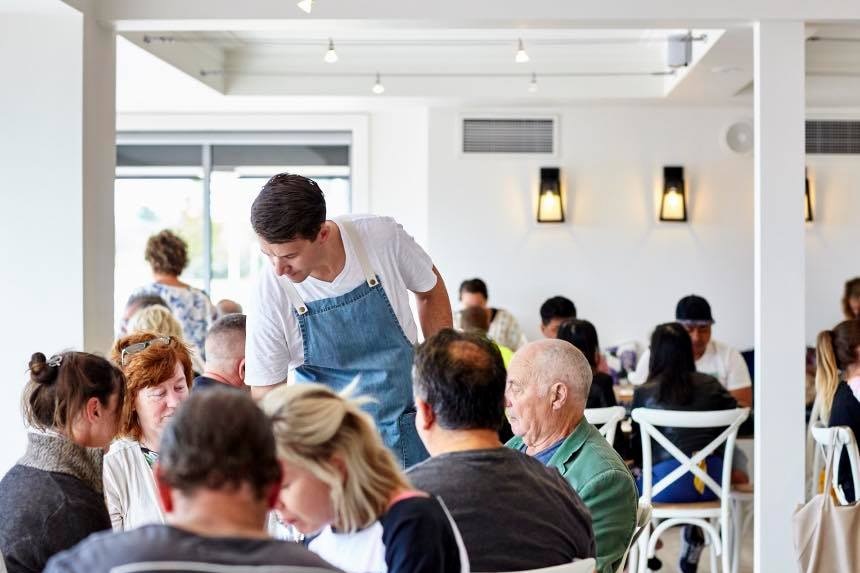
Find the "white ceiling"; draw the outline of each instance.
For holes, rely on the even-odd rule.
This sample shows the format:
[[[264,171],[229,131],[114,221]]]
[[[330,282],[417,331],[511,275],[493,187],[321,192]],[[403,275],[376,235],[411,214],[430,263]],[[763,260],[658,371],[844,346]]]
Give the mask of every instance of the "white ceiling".
[[[335,21],[328,26],[285,30],[172,31],[125,32],[124,37],[223,95],[347,98],[423,98],[488,103],[531,105],[602,101],[641,101],[686,104],[752,104],[753,54],[753,32],[750,26],[694,30],[693,60],[689,68],[670,69],[665,61],[669,35],[687,32],[682,29],[642,29],[510,28],[373,27]],[[812,106],[860,106],[860,26],[810,25],[807,46],[808,104]],[[531,59],[527,64],[513,62],[520,37]],[[322,61],[331,37],[340,60],[332,65]],[[370,94],[378,72],[386,89],[383,97]],[[534,73],[538,91],[528,91]]]

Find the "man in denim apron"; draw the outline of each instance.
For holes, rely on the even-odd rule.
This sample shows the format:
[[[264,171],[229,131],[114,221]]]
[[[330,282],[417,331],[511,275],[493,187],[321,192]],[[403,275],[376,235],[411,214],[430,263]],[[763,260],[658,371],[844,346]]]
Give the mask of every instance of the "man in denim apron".
[[[246,360],[246,381],[258,398],[293,374],[296,382],[320,382],[339,391],[355,383],[354,394],[372,398],[365,408],[373,417],[386,444],[406,468],[428,457],[415,429],[411,371],[417,331],[409,306],[408,291],[416,295],[419,321],[425,338],[452,324],[450,304],[444,283],[427,255],[392,218],[356,216],[327,220],[324,196],[315,182],[298,175],[280,174],[268,181],[253,204],[251,220],[262,250],[273,266],[262,270],[249,309]]]

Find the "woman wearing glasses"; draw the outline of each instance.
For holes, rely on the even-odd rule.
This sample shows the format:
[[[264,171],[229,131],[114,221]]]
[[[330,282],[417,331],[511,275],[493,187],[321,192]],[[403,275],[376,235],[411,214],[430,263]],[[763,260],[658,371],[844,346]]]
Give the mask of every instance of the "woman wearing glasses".
[[[24,391],[23,405],[25,422],[29,428],[27,451],[0,483],[0,549],[10,573],[41,572],[52,555],[71,547],[92,533],[110,528],[111,524],[104,504],[101,467],[103,452],[115,435],[124,399],[125,380],[120,370],[103,358],[82,352],[66,352],[47,359],[44,354],[34,353],[29,364],[29,380]]]
[[[189,395],[189,385],[193,378],[189,351],[181,341],[171,337],[160,337],[151,333],[136,333],[117,340],[112,352],[112,360],[120,365],[127,378],[127,396],[121,415],[119,431],[120,439],[113,443],[105,458],[104,471],[105,496],[113,529],[117,531],[132,529],[141,525],[164,522],[164,516],[159,503],[152,469],[157,460],[161,432],[179,406]]]

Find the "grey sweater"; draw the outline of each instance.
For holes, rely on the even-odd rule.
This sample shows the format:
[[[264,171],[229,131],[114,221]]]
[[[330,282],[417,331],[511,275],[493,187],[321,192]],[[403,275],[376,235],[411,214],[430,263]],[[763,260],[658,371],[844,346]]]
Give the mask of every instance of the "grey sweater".
[[[102,493],[102,454],[100,450],[83,448],[56,434],[32,433],[28,435],[28,446],[25,456],[0,480],[0,549],[9,573],[40,573],[52,555],[73,546],[93,532],[112,528]]]

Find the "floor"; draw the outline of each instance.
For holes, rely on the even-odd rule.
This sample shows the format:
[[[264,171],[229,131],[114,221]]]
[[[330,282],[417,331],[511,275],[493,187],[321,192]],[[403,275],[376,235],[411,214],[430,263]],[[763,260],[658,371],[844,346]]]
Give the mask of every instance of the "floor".
[[[673,528],[664,533],[661,537],[664,546],[656,553],[663,563],[660,573],[674,573],[678,570],[677,565],[677,561],[680,550],[680,528]],[[740,573],[753,573],[753,544],[752,535],[745,535],[742,542],[741,551]],[[706,573],[709,569],[709,550],[707,547],[702,553],[699,564],[699,573]]]

